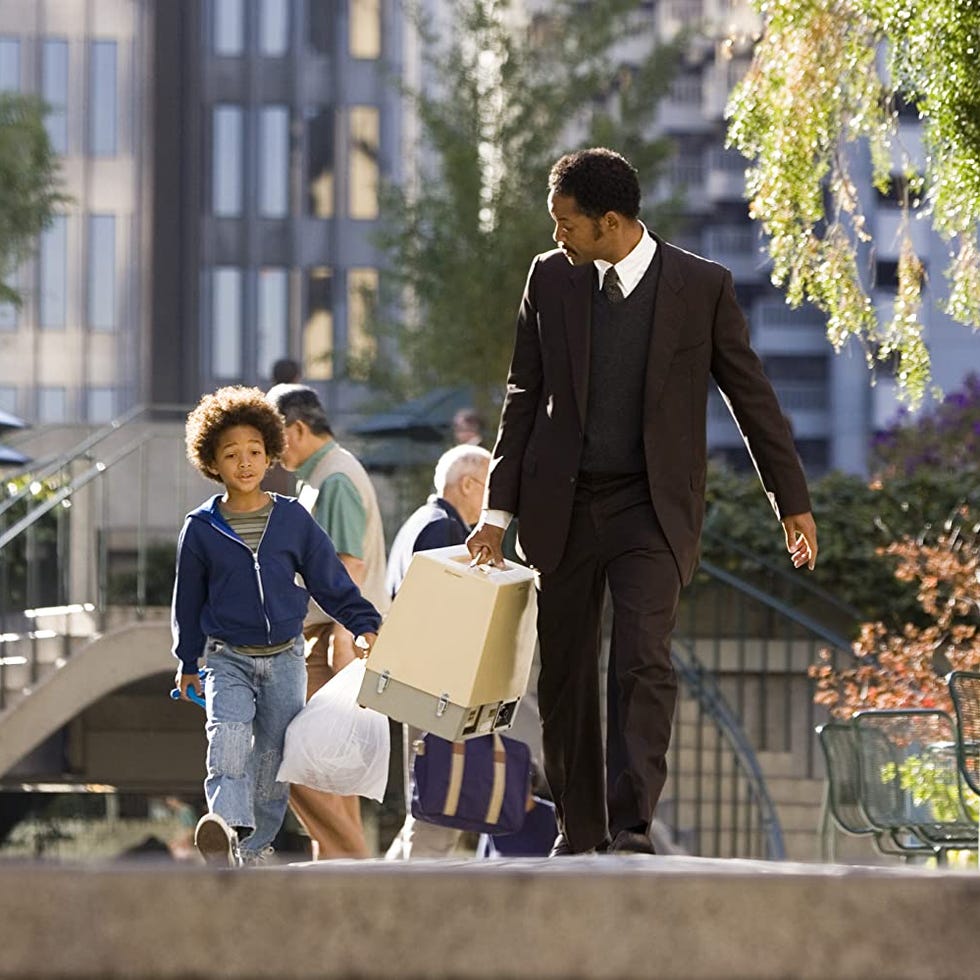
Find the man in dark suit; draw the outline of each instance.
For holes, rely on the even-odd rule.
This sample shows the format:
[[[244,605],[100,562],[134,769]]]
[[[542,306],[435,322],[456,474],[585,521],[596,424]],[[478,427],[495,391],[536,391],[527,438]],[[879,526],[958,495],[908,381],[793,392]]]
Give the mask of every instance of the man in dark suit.
[[[563,156],[550,172],[548,204],[558,248],[533,259],[518,316],[515,344],[483,513],[467,544],[476,562],[500,562],[504,528],[517,515],[521,547],[539,575],[538,618],[541,670],[538,689],[547,776],[557,809],[560,831],[552,853],[653,852],[649,828],[663,784],[677,687],[669,652],[681,588],[695,573],[704,508],[708,384],[712,377],[731,408],[784,533],[793,565],[814,567],[818,546],[806,481],[785,419],[751,343],[728,270],[653,236],[638,219],[641,192],[635,169],[610,149],[593,149]],[[606,754],[610,772],[607,786],[600,720],[598,660],[602,604],[607,583],[614,604],[610,671],[617,693],[609,714]]]

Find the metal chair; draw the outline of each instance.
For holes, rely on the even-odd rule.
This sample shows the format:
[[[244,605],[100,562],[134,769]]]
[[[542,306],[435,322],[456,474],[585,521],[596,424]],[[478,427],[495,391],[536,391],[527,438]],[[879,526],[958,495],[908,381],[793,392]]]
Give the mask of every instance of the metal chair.
[[[955,711],[957,727],[957,738],[956,743],[958,768],[965,783],[974,794],[980,794],[980,672],[954,671],[949,674],[947,680]]]
[[[853,720],[857,737],[861,784],[861,802],[871,823],[882,829],[911,832],[924,844],[933,848],[940,863],[944,862],[946,851],[976,847],[978,829],[966,809],[956,751],[957,735],[952,719],[943,711],[919,709],[858,711]]]
[[[825,759],[827,778],[821,826],[821,847],[823,861],[833,861],[835,856],[829,816],[841,831],[853,836],[873,836],[876,849],[886,855],[907,857],[919,854],[932,854],[935,850],[902,829],[877,827],[870,820],[861,802],[861,776],[856,731],[849,722],[828,722],[815,729]]]

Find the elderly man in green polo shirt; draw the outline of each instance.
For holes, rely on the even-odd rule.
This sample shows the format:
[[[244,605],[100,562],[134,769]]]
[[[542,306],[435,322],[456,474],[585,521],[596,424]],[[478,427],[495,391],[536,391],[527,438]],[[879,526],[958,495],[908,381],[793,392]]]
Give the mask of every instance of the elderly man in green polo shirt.
[[[384,616],[391,602],[385,586],[386,555],[382,523],[375,491],[362,464],[336,441],[316,391],[302,384],[280,384],[272,388],[267,396],[284,418],[286,437],[281,465],[296,475],[299,500],[328,533],[345,568],[363,593]],[[294,785],[291,791],[290,805],[314,841],[314,854],[319,858],[368,856],[357,797],[341,797]],[[352,635],[312,603],[304,628],[307,641],[308,698],[356,656]]]

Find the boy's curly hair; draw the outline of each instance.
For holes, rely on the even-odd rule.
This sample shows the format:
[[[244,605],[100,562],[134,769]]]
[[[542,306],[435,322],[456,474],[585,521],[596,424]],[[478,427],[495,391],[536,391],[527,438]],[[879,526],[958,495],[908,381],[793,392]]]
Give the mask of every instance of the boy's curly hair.
[[[283,419],[259,388],[236,385],[221,388],[212,394],[205,395],[187,418],[185,436],[187,457],[197,470],[207,478],[221,482],[214,469],[218,437],[229,428],[241,425],[252,426],[261,433],[270,465],[279,459],[283,451],[285,438]]]

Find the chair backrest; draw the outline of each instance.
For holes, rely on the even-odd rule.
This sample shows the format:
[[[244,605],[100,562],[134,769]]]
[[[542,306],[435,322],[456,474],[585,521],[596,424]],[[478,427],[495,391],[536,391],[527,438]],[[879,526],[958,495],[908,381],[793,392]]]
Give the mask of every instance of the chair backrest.
[[[957,741],[957,754],[960,771],[969,788],[975,793],[980,794],[980,672],[954,671],[949,675],[948,684],[956,716],[958,736]]]
[[[902,710],[874,710],[859,712],[853,718],[857,739],[861,780],[861,799],[871,824],[883,829],[897,829],[914,825],[936,827],[970,825],[972,821],[964,807],[956,751],[956,731],[952,719],[945,711],[906,708]]]
[[[855,730],[850,724],[839,722],[829,722],[816,729],[826,764],[830,812],[838,826],[845,832],[856,835],[873,833],[875,829],[870,822],[861,804],[860,795],[860,769]]]

